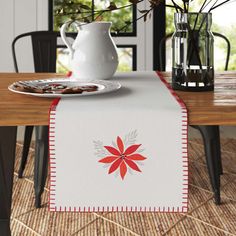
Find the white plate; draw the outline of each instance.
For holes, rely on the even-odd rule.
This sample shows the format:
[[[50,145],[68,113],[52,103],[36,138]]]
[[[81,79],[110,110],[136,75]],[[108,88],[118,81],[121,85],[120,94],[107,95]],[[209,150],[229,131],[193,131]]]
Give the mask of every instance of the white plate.
[[[53,83],[57,83],[71,87],[78,86],[94,85],[98,86],[98,90],[96,91],[88,92],[84,91],[83,93],[65,94],[53,93],[39,93],[27,92],[19,91],[15,89],[13,84],[11,84],[8,88],[10,91],[21,94],[34,96],[41,97],[45,97],[49,98],[54,97],[74,97],[81,96],[94,95],[106,93],[118,90],[121,86],[121,84],[117,82],[113,81],[101,80],[95,80],[87,82],[81,82],[73,80],[69,80],[66,78],[51,78],[53,79],[35,80],[28,81],[24,81],[22,82],[26,82],[31,85],[36,86],[40,86],[49,85]]]

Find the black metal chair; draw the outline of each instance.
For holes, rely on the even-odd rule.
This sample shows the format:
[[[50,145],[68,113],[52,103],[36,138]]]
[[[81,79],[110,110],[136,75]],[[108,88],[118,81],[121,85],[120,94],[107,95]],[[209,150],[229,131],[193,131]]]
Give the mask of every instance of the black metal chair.
[[[204,143],[204,147],[206,158],[207,166],[212,187],[214,193],[215,199],[216,204],[220,204],[220,176],[223,172],[221,157],[220,140],[220,134],[218,125],[200,125],[196,126],[190,126],[200,131],[203,138]],[[165,59],[165,44],[167,40],[171,38],[173,33],[167,35],[160,41],[159,46],[159,50],[160,70],[165,72],[165,64],[163,58]],[[223,35],[214,31],[213,34],[214,36],[222,38],[226,42],[227,49],[224,69],[228,71],[228,66],[230,54],[231,45],[229,40]]]
[[[61,48],[64,47],[57,42],[60,35],[58,32],[46,31],[35,31],[22,34],[18,36],[13,40],[12,45],[12,52],[15,70],[18,74],[19,71],[17,62],[16,51],[16,43],[20,40],[27,37],[31,38],[34,66],[34,72],[40,73],[41,72],[56,72],[56,68],[57,48]],[[35,203],[35,205],[38,209],[41,205],[41,195],[44,189],[45,184],[47,175],[48,159],[48,126],[36,126],[35,129],[36,137],[35,142],[35,151],[34,174]],[[19,178],[22,178],[23,172],[25,168],[29,151],[30,144],[32,138],[33,126],[26,126],[25,130],[23,148],[23,152],[19,170]]]

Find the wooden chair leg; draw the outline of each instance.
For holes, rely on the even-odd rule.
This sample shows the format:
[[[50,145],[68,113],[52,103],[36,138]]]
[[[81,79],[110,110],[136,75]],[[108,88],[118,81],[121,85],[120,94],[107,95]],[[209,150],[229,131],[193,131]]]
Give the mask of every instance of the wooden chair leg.
[[[32,138],[33,126],[26,126],[25,129],[24,138],[23,149],[21,161],[18,173],[18,177],[21,178],[22,178],[23,174],[26,164],[28,156],[31,140]]]
[[[204,142],[204,146],[206,158],[207,166],[209,174],[210,180],[214,194],[215,200],[216,205],[220,204],[220,175],[222,172],[221,154],[220,143],[219,126],[207,126],[201,125],[203,126],[193,126],[193,127],[198,129],[202,135]]]
[[[34,171],[34,179],[35,199],[35,204],[36,208],[40,208],[41,206],[41,196],[43,192],[46,180],[47,175],[48,159],[48,126],[37,126],[35,127],[36,137],[35,158]]]

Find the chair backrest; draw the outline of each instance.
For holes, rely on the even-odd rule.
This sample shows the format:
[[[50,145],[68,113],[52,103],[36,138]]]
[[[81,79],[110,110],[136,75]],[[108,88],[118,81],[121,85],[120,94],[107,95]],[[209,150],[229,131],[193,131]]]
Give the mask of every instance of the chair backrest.
[[[168,34],[164,37],[161,40],[159,44],[159,49],[160,55],[159,53],[160,67],[161,71],[165,71],[165,64],[163,60],[164,57],[165,59],[165,45],[166,41],[172,37],[173,33],[169,33],[171,34]],[[230,54],[231,47],[230,42],[225,36],[221,34],[216,32],[212,32],[215,37],[217,37],[222,38],[225,42],[227,46],[226,57],[225,61],[225,65],[224,69],[225,71],[228,70],[228,66]]]
[[[12,51],[14,66],[16,72],[19,72],[16,55],[16,43],[21,39],[26,37],[30,37],[31,39],[34,64],[34,68],[35,72],[56,72],[56,70],[57,48],[61,48],[64,47],[60,44],[58,44],[58,38],[60,38],[60,34],[59,32],[49,31],[32,31],[34,32],[30,32],[19,35],[13,40],[12,45]],[[70,37],[73,38],[73,36]]]

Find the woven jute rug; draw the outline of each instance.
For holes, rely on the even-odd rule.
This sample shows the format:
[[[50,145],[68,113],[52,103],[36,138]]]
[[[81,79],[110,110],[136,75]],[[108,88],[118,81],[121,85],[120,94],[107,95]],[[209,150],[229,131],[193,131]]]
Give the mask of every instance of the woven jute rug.
[[[31,148],[27,165],[23,179],[18,179],[17,174],[20,159],[22,150],[22,145],[18,142],[16,152],[16,160],[14,178],[11,227],[13,236],[60,236],[83,235],[169,235],[176,235],[180,236],[189,235],[193,236],[198,235],[210,236],[221,235],[236,235],[236,140],[232,139],[221,140],[224,173],[221,178],[221,187],[222,203],[219,207],[214,204],[213,196],[210,185],[208,175],[203,148],[201,140],[196,139],[189,142],[189,173],[190,177],[189,186],[189,211],[187,214],[173,213],[77,213],[56,213],[48,211],[48,182],[43,194],[42,199],[43,205],[41,209],[35,209],[34,204],[33,173],[34,153],[34,149]]]

